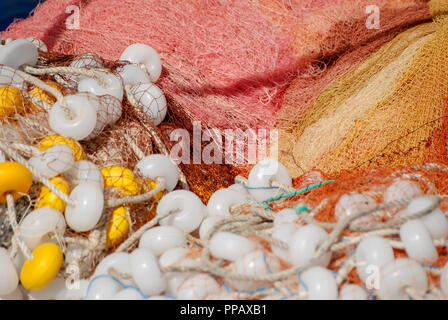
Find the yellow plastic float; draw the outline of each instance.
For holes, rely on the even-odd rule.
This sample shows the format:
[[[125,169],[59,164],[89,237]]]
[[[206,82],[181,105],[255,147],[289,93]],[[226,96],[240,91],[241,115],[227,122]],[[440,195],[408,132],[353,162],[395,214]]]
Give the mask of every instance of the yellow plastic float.
[[[62,266],[63,258],[62,250],[60,249],[58,245],[51,243],[44,243],[37,248],[32,252],[33,258],[32,260],[26,260],[21,270],[20,279],[23,286],[29,290],[38,290],[43,288],[49,284],[56,276]]]
[[[46,103],[50,105],[53,105],[56,101],[56,100],[51,94],[44,90],[38,87],[34,87],[33,89],[29,91],[29,93],[30,97],[35,98]],[[30,101],[26,104],[32,109],[38,111],[42,111],[42,107],[38,106],[37,106]],[[51,81],[46,81],[46,85],[47,84],[59,90],[60,90],[60,86],[56,83]]]
[[[128,206],[121,206],[114,209],[111,215],[108,226],[107,231],[106,243],[106,247],[110,248],[120,244],[128,233],[130,229],[130,210]]]
[[[102,169],[101,172],[103,175],[106,188],[111,187],[117,188],[122,196],[130,196],[139,194],[140,190],[140,183],[132,171],[126,168],[118,166],[110,166]],[[130,229],[130,210],[129,206],[121,206],[114,209],[111,215],[108,225],[106,236],[106,246],[109,248],[117,245],[122,242],[127,235]]]
[[[61,199],[55,194],[51,192],[49,188],[45,186],[43,186],[40,193],[39,199],[35,205],[35,209],[43,207],[49,207],[57,210],[61,212],[64,212],[66,206],[66,202]],[[49,180],[58,188],[63,192],[68,195],[70,191],[69,183],[61,177],[55,177]]]
[[[0,87],[0,118],[4,118],[9,116],[14,113],[21,112],[23,111],[23,99],[21,91],[17,88],[13,87]]]
[[[103,175],[106,187],[115,187],[120,191],[123,196],[137,195],[140,191],[140,185],[138,180],[132,171],[126,168],[118,166],[110,166],[102,169],[101,171]]]
[[[65,145],[69,146],[73,152],[75,159],[75,161],[78,161],[86,159],[86,155],[80,144],[76,140],[62,136],[58,135],[51,135],[41,140],[36,147],[40,150],[44,151],[56,145],[64,144]]]
[[[8,161],[0,163],[0,203],[6,203],[6,196],[9,192],[13,195],[14,201],[18,199],[28,192],[32,184],[32,174],[26,167],[19,163],[15,162]]]

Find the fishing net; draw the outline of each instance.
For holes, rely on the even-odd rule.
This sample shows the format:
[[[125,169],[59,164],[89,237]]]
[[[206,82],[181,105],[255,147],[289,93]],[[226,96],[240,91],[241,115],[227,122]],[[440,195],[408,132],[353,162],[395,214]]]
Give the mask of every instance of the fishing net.
[[[34,210],[50,207],[63,211],[77,203],[69,196],[77,184],[88,176],[103,185],[104,209],[98,222],[87,231],[54,226],[45,241],[58,244],[65,256],[57,277],[43,290],[23,290],[29,299],[90,298],[111,280],[116,288],[107,294],[130,289],[134,298],[167,299],[298,299],[339,298],[422,299],[446,297],[446,236],[430,238],[428,246],[434,247],[431,259],[416,255],[402,239],[401,231],[410,220],[426,221],[427,217],[444,217],[447,210],[446,97],[446,2],[431,0],[430,7],[419,1],[385,1],[378,4],[384,12],[382,29],[365,32],[365,2],[336,1],[307,3],[264,1],[222,3],[217,1],[152,4],[148,1],[140,5],[149,7],[127,15],[127,2],[113,0],[101,14],[123,22],[128,28],[100,28],[110,22],[95,16],[100,1],[89,1],[82,22],[91,21],[95,32],[61,30],[59,24],[65,16],[51,13],[64,11],[68,1],[45,1],[29,19],[14,24],[6,34],[41,36],[52,49],[64,53],[48,53],[40,41],[32,42],[41,49],[37,66],[15,69],[0,65],[0,148],[5,159],[27,166],[34,179],[28,194],[11,194],[1,201],[0,240],[18,266],[32,259],[32,247],[26,245],[21,231]],[[178,189],[189,189],[205,204],[217,190],[238,190],[245,201],[229,206],[229,215],[208,220],[208,233],[197,229],[182,233],[186,244],[168,256],[154,253],[156,276],[150,287],[143,286],[141,277],[118,265],[103,267],[112,255],[139,252],[144,235],[174,218],[177,210],[158,212],[158,205],[167,194],[167,181],[147,178],[136,167],[138,161],[151,154],[169,155],[175,145],[170,133],[180,128],[193,135],[193,120],[201,120],[201,131],[215,128],[271,128],[275,123],[280,132],[279,157],[294,177],[292,186],[273,181],[265,189],[280,190],[279,195],[260,202],[251,196],[254,189],[247,181],[252,165],[180,164]],[[111,95],[77,93],[77,85],[85,76],[103,82],[109,73],[121,72],[126,63],[114,61],[129,42],[146,42],[149,37],[164,60],[164,72],[159,82],[167,101],[154,84],[125,87],[123,102]],[[68,118],[72,116],[63,101],[76,93],[88,104],[98,104],[93,132],[79,141],[56,134],[47,114],[57,105]],[[365,238],[383,237],[392,250],[395,264],[386,264],[381,273],[382,289],[366,281],[364,266],[355,252]],[[251,249],[238,256],[223,258],[212,244],[219,237],[241,237],[236,242]],[[321,239],[307,250],[308,258],[298,257],[291,236],[304,229]],[[85,286],[79,291],[65,290],[65,281],[75,266]],[[319,293],[310,285],[323,278],[330,287]],[[185,30],[185,18],[197,20],[198,29]],[[402,277],[399,289],[392,286],[394,272]],[[151,91],[152,102],[148,108],[143,91]],[[74,166],[76,174],[69,170],[55,177],[54,173]],[[102,171],[95,175],[85,159]],[[167,112],[167,116],[157,127],[153,124]],[[133,19],[149,24],[142,28]],[[186,148],[195,149],[191,138]],[[209,146],[202,140],[199,147]],[[136,25],[135,35],[129,31]]]
[[[429,1],[434,22],[421,24],[402,33],[384,45],[376,52],[321,89],[317,96],[304,102],[310,105],[301,108],[280,142],[280,149],[284,150],[283,159],[290,162],[290,168],[295,167],[291,163],[293,158],[305,172],[314,168],[329,173],[335,173],[342,170],[369,167],[391,167],[428,161],[444,161],[440,156],[444,154],[446,135],[446,106],[447,90],[445,84],[445,36],[446,28],[445,1]]]
[[[447,261],[446,239],[433,239],[434,245],[437,249],[437,257],[431,261],[422,261],[416,266],[412,260],[401,260],[397,266],[382,269],[381,280],[385,282],[382,291],[358,275],[363,266],[354,254],[361,240],[377,236],[384,237],[393,248],[394,255],[398,259],[407,257],[405,245],[400,239],[400,228],[410,220],[423,217],[440,209],[445,212],[448,208],[446,179],[448,172],[448,166],[428,163],[428,164],[385,170],[372,169],[345,173],[326,181],[320,172],[313,171],[294,181],[294,187],[278,196],[259,203],[247,203],[231,207],[231,215],[226,218],[220,218],[206,236],[200,239],[190,238],[190,244],[173,259],[161,259],[161,266],[174,289],[168,291],[164,298],[197,299],[304,299],[313,298],[313,290],[306,287],[306,270],[314,265],[325,265],[333,274],[337,288],[328,291],[318,298],[338,298],[338,290],[347,286],[343,296],[348,299],[356,299],[361,294],[362,299],[416,299],[443,298],[445,293],[440,290],[440,286],[444,287],[441,278],[442,269]],[[275,231],[281,223],[298,231],[303,226],[318,226],[328,233],[315,249],[313,260],[297,266],[291,261],[288,241]],[[217,258],[211,243],[214,236],[223,232],[229,232],[243,236],[258,245],[254,248],[233,261]],[[386,285],[387,277],[393,272],[399,272],[400,268],[412,270],[415,275],[403,280],[402,287],[396,290]],[[402,215],[412,201],[427,196],[426,206],[413,211],[411,215]],[[235,181],[247,187],[247,180],[238,176]],[[342,199],[355,194],[362,198],[346,201]],[[139,237],[136,231],[136,237],[124,243],[122,248],[128,246]],[[278,218],[286,210],[290,210],[290,217]],[[423,281],[423,288],[415,289],[415,282]],[[327,256],[326,263],[317,263],[322,256]],[[344,218],[337,215],[341,211],[350,213]],[[111,272],[116,276],[125,279],[127,275]],[[158,222],[152,221],[146,227],[154,226]]]
[[[102,0],[75,3],[69,0],[48,0],[38,6],[27,19],[16,21],[1,35],[5,38],[21,38],[31,36],[42,39],[51,51],[77,55],[87,52],[93,52],[108,60],[117,60],[125,47],[132,43],[146,43],[150,40],[151,46],[159,52],[164,63],[164,74],[159,83],[170,102],[182,108],[188,121],[201,121],[205,127],[226,129],[269,128],[274,125],[276,113],[284,108],[283,93],[297,75],[308,77],[321,73],[324,65],[347,52],[356,51],[358,59],[364,59],[377,48],[363,48],[373,41],[386,42],[404,29],[431,18],[426,4],[416,0],[389,1],[385,0],[370,1],[334,0],[324,1],[284,0],[230,1],[205,0],[195,1],[130,1],[112,0],[106,6]],[[366,7],[370,5],[375,5],[381,13],[381,29],[366,29]],[[66,28],[66,21],[71,21],[74,15],[67,14],[66,10],[71,4],[79,8],[79,29]],[[289,108],[285,115],[294,115]],[[294,108],[301,107],[302,103],[295,103]]]
[[[26,197],[22,197],[15,203],[2,204],[2,211],[15,213],[11,216],[2,214],[1,227],[1,245],[7,248],[12,248],[11,255],[19,259],[24,258],[17,246],[22,244],[20,230],[10,227],[14,220],[19,225],[29,213],[40,208],[51,207],[63,212],[67,204],[74,201],[67,196],[79,182],[95,183],[98,178],[105,183],[104,193],[105,211],[95,228],[89,232],[76,232],[69,228],[62,234],[51,235],[53,241],[57,241],[67,255],[67,248],[78,248],[82,254],[65,262],[59,274],[64,275],[65,270],[74,264],[80,267],[80,278],[89,276],[103,256],[111,252],[130,234],[155,216],[156,203],[167,192],[154,181],[141,175],[135,168],[137,162],[147,155],[160,153],[168,155],[171,146],[170,133],[182,123],[183,113],[173,114],[171,110],[162,125],[155,127],[153,120],[157,114],[152,114],[142,106],[143,93],[142,84],[130,87],[123,103],[112,95],[95,96],[85,93],[77,93],[89,100],[98,101],[97,118],[93,132],[80,142],[60,135],[51,129],[48,113],[58,100],[77,92],[76,88],[83,75],[97,77],[99,73],[88,73],[93,71],[114,72],[125,66],[123,62],[108,62],[91,53],[74,56],[41,52],[38,63],[34,68],[28,67],[27,72],[20,71],[4,65],[0,66],[1,93],[0,97],[1,109],[0,145],[8,160],[21,163],[31,171],[35,181]],[[229,166],[209,165],[182,165],[179,187],[193,190],[206,202],[215,190],[231,184],[233,179]],[[160,104],[161,94],[152,96],[154,106],[158,113],[166,113],[166,107]],[[101,170],[101,178],[95,177],[95,169],[83,162],[85,159]],[[54,172],[66,171],[66,173],[54,177]],[[74,171],[67,171],[66,167],[75,167]],[[49,163],[48,168],[41,163]],[[210,174],[216,178],[209,180]]]

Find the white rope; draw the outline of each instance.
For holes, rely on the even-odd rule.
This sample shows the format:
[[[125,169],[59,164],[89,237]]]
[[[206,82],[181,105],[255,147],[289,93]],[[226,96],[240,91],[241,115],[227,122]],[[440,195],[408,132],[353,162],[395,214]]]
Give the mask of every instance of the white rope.
[[[37,148],[33,146],[27,145],[26,144],[12,143],[11,145],[10,143],[10,147],[16,150],[21,152],[27,156],[38,156],[42,154],[42,151]]]
[[[57,101],[66,114],[68,118],[73,119],[74,115],[72,111],[66,103],[62,94],[58,89],[51,86],[47,84],[43,81],[27,73],[20,70],[16,70],[17,73],[26,81],[43,90],[48,92],[54,96],[57,100]]]
[[[22,237],[20,228],[18,225],[16,217],[16,212],[15,208],[13,195],[11,193],[7,193],[6,195],[7,209],[7,213],[8,219],[13,231],[13,238],[12,242],[14,243],[13,248],[14,256],[15,254],[16,248],[15,246],[17,245],[28,260],[32,260],[33,256],[31,251],[26,244]],[[6,161],[5,153],[2,150],[0,153],[0,161],[1,163]]]
[[[141,238],[144,232],[156,225],[163,219],[176,212],[177,211],[172,211],[165,213],[157,216],[151,220],[141,227],[123,242],[116,250],[116,252],[125,251],[136,241]]]
[[[169,151],[157,133],[152,127],[148,127],[145,123],[141,122],[140,123],[147,131],[151,136],[156,146],[161,153],[162,154],[168,157],[170,157]],[[126,84],[125,89],[126,96],[130,104],[136,107],[142,108],[141,104],[137,101],[131,92],[131,86]],[[178,167],[179,180],[183,189],[189,190],[189,186],[185,175],[179,166]],[[145,156],[143,152],[134,143],[134,147],[131,143],[131,146],[138,157],[141,159]]]
[[[108,80],[101,76],[101,72],[106,73],[109,71],[107,69],[99,68],[86,68],[64,67],[55,67],[37,68],[29,66],[24,66],[23,68],[25,72],[35,75],[58,74],[82,75],[90,78],[94,78],[103,88],[107,88],[111,85]]]
[[[76,202],[69,197],[68,195],[63,192],[56,186],[47,178],[42,175],[37,169],[29,165],[27,161],[23,158],[14,150],[6,144],[0,141],[0,147],[10,158],[26,167],[32,174],[36,178],[48,188],[57,196],[68,204],[74,206],[76,205]]]
[[[140,195],[107,200],[105,204],[105,208],[114,208],[124,204],[131,203],[139,203],[147,201],[151,199],[158,193],[164,190],[166,186],[165,179],[160,177],[156,179],[157,184],[154,189],[150,190],[150,191]]]
[[[10,194],[6,195],[8,210],[7,209],[8,214],[8,218],[10,223],[13,230],[14,237],[16,238],[18,246],[24,255],[28,260],[32,260],[33,256],[31,251],[26,244],[21,234],[20,228],[17,223],[16,217],[16,213],[15,209],[13,196]]]

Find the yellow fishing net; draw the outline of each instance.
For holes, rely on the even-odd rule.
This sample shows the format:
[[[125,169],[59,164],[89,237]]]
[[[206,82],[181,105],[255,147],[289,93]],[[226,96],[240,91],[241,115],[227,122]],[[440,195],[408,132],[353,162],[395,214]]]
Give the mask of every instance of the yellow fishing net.
[[[326,87],[314,100],[311,106],[296,119],[292,127],[281,131],[280,139],[281,161],[287,164],[294,176],[314,168],[332,174],[342,170],[371,167],[393,167],[430,161],[442,161],[444,152],[446,137],[446,99],[448,95],[448,2],[444,0],[431,0],[429,4],[434,22],[421,24],[402,33],[364,61]]]

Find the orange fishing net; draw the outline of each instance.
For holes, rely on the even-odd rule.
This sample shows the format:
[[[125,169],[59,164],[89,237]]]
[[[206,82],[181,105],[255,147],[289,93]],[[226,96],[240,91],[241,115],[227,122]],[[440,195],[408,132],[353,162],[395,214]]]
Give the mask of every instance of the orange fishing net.
[[[264,201],[255,201],[247,190],[259,188],[249,186],[241,176],[236,178],[238,192],[247,201],[228,207],[229,216],[219,218],[209,232],[202,236],[199,227],[191,232],[180,231],[186,243],[181,249],[187,253],[175,263],[164,265],[160,256],[160,270],[166,277],[180,274],[182,281],[175,290],[181,299],[193,293],[198,300],[229,297],[238,299],[309,298],[310,292],[304,291],[300,274],[317,261],[334,273],[332,298],[337,298],[341,288],[348,283],[363,284],[352,254],[364,237],[375,235],[384,237],[394,251],[396,258],[410,256],[399,234],[404,223],[436,212],[446,220],[448,185],[446,142],[448,126],[448,61],[448,4],[441,0],[431,0],[430,5],[433,22],[427,22],[422,3],[406,10],[413,15],[407,23],[392,21],[386,34],[376,33],[371,43],[363,43],[360,50],[349,52],[338,60],[337,56],[361,43],[332,39],[338,46],[315,49],[329,54],[324,58],[331,66],[307,92],[300,74],[285,94],[285,106],[278,116],[280,160],[289,167],[294,179],[293,187],[273,184],[259,189],[284,189],[284,193]],[[121,103],[111,96],[101,96],[95,137],[80,142],[57,135],[49,128],[47,112],[58,98],[25,78],[26,74],[0,65],[0,143],[10,158],[16,159],[29,158],[60,144],[69,146],[76,161],[87,159],[100,168],[104,187],[105,211],[96,225],[87,232],[68,230],[54,239],[67,252],[65,247],[82,243],[85,247],[79,258],[82,278],[90,277],[100,261],[107,253],[133,251],[144,233],[177,211],[162,212],[155,220],[156,204],[167,192],[156,188],[159,184],[133,170],[143,156],[155,153],[169,154],[173,143],[169,135],[175,128],[184,128],[191,132],[191,115],[174,99],[168,101],[170,107],[167,119],[156,128],[151,122],[151,117],[128,99]],[[192,190],[205,204],[215,191],[233,184],[237,174],[248,173],[250,166],[237,168],[219,164],[181,164],[180,186]],[[292,208],[293,218],[288,228],[319,227],[324,239],[307,262],[300,264],[292,259],[294,242],[280,237],[275,230],[276,218],[284,208]],[[53,194],[54,201],[48,201],[53,185],[66,195],[77,179],[64,172],[67,182],[60,176],[50,179],[50,187],[35,183],[27,197],[6,206],[12,216],[12,207],[20,220],[30,210],[52,205],[64,211],[66,203]],[[429,286],[420,292],[402,292],[413,298],[428,292],[437,295],[441,269],[447,260],[446,241],[433,236],[430,245],[437,249],[437,258],[425,265],[423,260],[412,257],[429,278]],[[233,261],[211,252],[212,237],[220,231],[243,237],[255,247]],[[38,79],[68,95],[75,92],[76,76],[59,72],[48,72],[54,76],[40,75]],[[43,68],[68,66],[77,57],[42,53],[37,66]],[[410,206],[411,201],[424,195],[429,196],[432,205],[411,218],[402,215]],[[11,245],[9,222],[15,227],[14,221],[0,221],[1,245]],[[291,32],[289,21],[268,14],[279,30]],[[91,54],[94,63],[99,61],[112,73],[123,64],[104,61]],[[130,276],[112,268],[101,275],[124,280]],[[55,165],[65,166],[66,152],[60,151],[53,155]],[[139,196],[157,190],[143,201],[119,201],[124,197]],[[257,6],[268,13],[271,2],[257,1]],[[379,292],[379,298],[391,298],[394,294]],[[291,109],[295,109],[293,119],[284,119]],[[342,217],[351,215],[358,217],[346,223]],[[294,41],[296,53],[301,56],[298,41]],[[396,16],[392,9],[383,18]],[[298,99],[297,88],[306,93]],[[359,17],[356,29],[364,22]],[[376,51],[365,60],[361,61],[371,51]],[[149,289],[142,297],[154,294]],[[63,269],[72,262],[65,261]],[[156,293],[170,292],[168,288]]]
[[[394,169],[372,169],[345,171],[331,177],[331,183],[323,184],[311,190],[289,198],[271,202],[268,207],[276,213],[285,208],[295,207],[299,217],[295,223],[300,224],[310,223],[321,226],[331,232],[338,221],[337,215],[342,211],[358,212],[373,207],[377,204],[415,198],[422,195],[430,195],[441,196],[440,208],[445,214],[448,210],[448,186],[446,182],[448,178],[448,166],[437,164],[428,163]],[[388,228],[388,224],[400,217],[400,212],[406,209],[406,204],[372,212],[362,223],[352,224],[340,233],[341,243],[353,237],[361,235],[365,232],[373,232]],[[431,285],[440,285],[440,278],[437,270],[445,265],[448,259],[448,255],[445,244],[441,242],[437,247],[439,257],[436,261],[430,264],[434,269],[427,272]],[[338,273],[354,251],[356,245],[349,245],[343,249],[333,252],[329,268]],[[322,174],[317,171],[312,171],[295,179],[294,186],[298,189],[304,188],[303,181],[308,186],[324,181]],[[341,283],[341,287],[346,283],[362,284],[355,266],[348,269],[347,277]],[[361,194],[366,201],[361,202],[345,203],[347,207],[341,207],[342,199],[350,194]],[[406,257],[406,251],[398,244],[393,246],[396,258]],[[389,240],[393,241],[396,237],[392,234],[384,236]],[[400,225],[395,226],[389,225],[392,230]],[[361,225],[361,229],[357,229]]]

